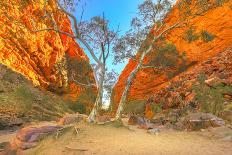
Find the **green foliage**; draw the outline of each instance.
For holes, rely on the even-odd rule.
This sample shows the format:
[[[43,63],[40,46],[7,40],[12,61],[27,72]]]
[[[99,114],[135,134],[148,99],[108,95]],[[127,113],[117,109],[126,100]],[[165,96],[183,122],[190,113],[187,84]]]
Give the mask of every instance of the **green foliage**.
[[[157,47],[157,48],[154,53],[154,56],[152,56],[153,60],[152,58],[149,63],[146,65],[150,66],[153,66],[159,68],[164,69],[172,67],[175,67],[177,65],[179,57],[179,53],[174,45],[170,43],[165,43],[161,46]]]
[[[162,104],[151,104],[152,111],[156,114],[161,112],[162,110]]]
[[[82,93],[78,96],[77,100],[81,103],[83,103],[83,104],[87,102],[90,103],[94,103],[96,99],[97,96],[96,91],[95,93],[93,89],[89,87],[90,88],[86,88],[85,91],[81,92]]]
[[[92,69],[89,63],[85,60],[78,60],[75,58],[69,57],[71,56],[66,55],[67,60],[67,64],[68,76],[70,80],[70,81],[74,80],[87,85],[87,84],[92,83],[90,84],[94,83],[93,79],[90,78],[90,73],[92,73]]]
[[[168,43],[163,46],[160,46],[158,49],[157,54],[155,59],[156,63],[158,63],[157,65],[165,67],[173,67],[175,66],[178,59],[179,54],[175,46],[175,45]]]
[[[36,96],[27,85],[23,84],[21,85],[19,85],[14,92],[14,95],[18,98],[21,103],[23,103],[23,105],[22,105],[25,110],[27,110],[31,109],[33,102],[34,101],[36,100]]]
[[[184,34],[184,40],[188,41],[188,43],[190,43],[199,39],[199,34],[198,36],[195,32],[195,29],[191,28],[187,30],[186,30]]]
[[[74,102],[70,101],[68,102],[67,103],[69,108],[74,112],[78,112],[82,114],[86,113],[86,106],[83,104],[79,102]]]
[[[201,33],[201,37],[204,42],[209,42],[213,40],[215,36],[211,34],[207,31],[206,30],[202,30]]]
[[[165,42],[164,44],[158,47],[157,48],[154,53],[154,56],[151,56],[152,58],[148,64],[146,65],[150,66],[154,66],[154,68],[158,68],[160,71],[164,71],[165,72],[167,77],[170,79],[177,75],[178,74],[186,70],[188,66],[186,64],[186,55],[184,51],[181,55],[180,53],[176,48],[176,47],[174,44],[168,43]]]
[[[224,109],[224,104],[225,102],[223,94],[230,92],[232,92],[232,87],[230,86],[225,85],[221,84],[216,84],[211,87],[207,86],[205,83],[206,77],[204,74],[200,74],[198,77],[198,84],[197,84],[193,86],[193,90],[196,94],[195,99],[199,104],[200,106],[200,110],[203,112],[211,113],[217,115]]]
[[[129,101],[129,102],[125,104],[124,111],[125,114],[133,113],[134,114],[143,114],[145,110],[145,107],[146,101],[142,100],[132,100],[134,101]]]

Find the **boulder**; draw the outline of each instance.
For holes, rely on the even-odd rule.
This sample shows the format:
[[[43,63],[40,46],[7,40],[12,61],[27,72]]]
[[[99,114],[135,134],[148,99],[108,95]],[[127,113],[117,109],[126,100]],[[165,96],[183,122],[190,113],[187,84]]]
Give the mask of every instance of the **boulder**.
[[[131,125],[137,125],[138,127],[138,128],[142,129],[146,129],[146,130],[155,128],[155,124],[152,123],[148,120],[146,118],[134,115],[133,115],[129,117],[128,124]]]
[[[193,113],[186,116],[184,120],[184,125],[187,130],[192,131],[197,131],[203,129],[205,129],[211,127],[217,127],[225,125],[225,123],[223,119],[217,117],[217,116],[207,113],[197,112],[199,113]]]
[[[32,125],[23,128],[19,130],[16,136],[10,144],[10,148],[13,149],[17,150],[18,149],[23,149],[23,150],[32,148],[36,146],[38,141],[44,136],[55,132],[59,129],[63,127],[62,126],[54,123],[44,122],[41,123]]]
[[[131,125],[140,125],[145,123],[145,118],[135,115],[130,115],[132,116],[129,116],[128,124]]]
[[[71,124],[76,123],[87,120],[88,116],[83,114],[76,113],[74,114],[68,114],[64,116],[64,117],[59,120],[58,124],[63,125],[67,125]]]

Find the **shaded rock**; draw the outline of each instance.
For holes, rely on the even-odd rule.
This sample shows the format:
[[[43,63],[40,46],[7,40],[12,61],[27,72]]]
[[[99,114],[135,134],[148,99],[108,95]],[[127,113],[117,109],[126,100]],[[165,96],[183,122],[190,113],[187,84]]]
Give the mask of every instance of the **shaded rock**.
[[[68,114],[64,116],[64,117],[60,119],[58,123],[61,125],[67,125],[80,122],[85,120],[89,117],[88,116],[83,114],[76,113],[74,114]]]
[[[21,126],[23,123],[22,119],[15,117],[14,117],[3,115],[0,114],[0,129],[5,129],[10,127]]]
[[[129,116],[128,124],[130,125],[134,125],[138,124],[138,116],[132,115],[133,116]]]
[[[209,127],[217,127],[225,125],[225,123],[223,119],[219,118],[218,117],[208,113],[204,113],[198,112],[199,113],[195,113],[189,114],[189,115],[185,117],[184,124],[187,129],[191,131],[195,131],[208,128]]]
[[[155,128],[155,124],[152,123],[147,119],[146,118],[134,115],[133,115],[129,117],[128,124],[131,125],[137,125],[138,127],[138,128],[142,129],[146,129],[146,130]]]
[[[128,124],[131,125],[141,125],[145,123],[146,122],[145,118],[138,116],[134,115],[130,115],[132,116],[129,116]]]
[[[48,134],[54,133],[55,132],[59,129],[63,127],[54,123],[43,122],[38,124],[28,126],[19,130],[16,136],[10,144],[10,148],[14,150],[21,149],[25,150],[26,149],[32,148],[36,146],[38,141],[44,136]]]

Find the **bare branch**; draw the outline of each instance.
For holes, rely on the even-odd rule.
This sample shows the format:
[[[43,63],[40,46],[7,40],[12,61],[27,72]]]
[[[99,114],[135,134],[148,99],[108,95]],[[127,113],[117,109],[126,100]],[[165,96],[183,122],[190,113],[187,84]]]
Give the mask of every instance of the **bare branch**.
[[[65,10],[67,9],[63,8],[63,7],[57,0],[57,3],[60,9],[72,19],[74,24],[74,28],[76,33],[77,38],[82,44],[83,42],[83,44],[88,50],[93,58],[97,63],[101,63],[100,59],[99,61],[95,54],[93,50],[90,46],[81,36],[80,32],[78,28],[78,25],[76,17],[67,11]]]

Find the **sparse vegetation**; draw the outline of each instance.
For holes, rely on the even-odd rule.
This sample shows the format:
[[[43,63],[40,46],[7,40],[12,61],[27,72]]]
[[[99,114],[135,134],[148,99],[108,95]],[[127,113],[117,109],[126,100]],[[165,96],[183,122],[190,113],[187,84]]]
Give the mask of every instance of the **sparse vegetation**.
[[[194,85],[193,89],[196,94],[195,99],[196,101],[199,105],[201,111],[204,112],[211,113],[217,115],[225,108],[225,100],[223,94],[230,92],[232,92],[232,87],[222,84],[216,84],[211,87],[207,86],[205,83],[206,78],[205,74],[200,74],[198,78],[198,84]]]
[[[187,42],[188,40],[188,43],[190,43],[199,39],[199,35],[196,33],[194,28],[189,28],[191,29],[186,30],[184,34],[184,38]]]
[[[77,112],[81,114],[87,113],[86,112],[86,106],[83,104],[77,101],[77,102],[76,102],[71,101],[67,102],[68,106],[73,112]]]
[[[156,114],[161,112],[162,110],[162,104],[152,104],[151,106],[153,113],[155,113]]]
[[[22,105],[21,105],[24,112],[25,112],[31,109],[32,107],[33,102],[35,101],[36,97],[34,93],[33,94],[31,90],[27,85],[23,84],[21,85],[19,85],[14,92],[14,94],[19,100],[20,101],[22,102]]]
[[[0,64],[0,68],[2,76],[0,78],[0,109],[1,117],[3,116],[7,118],[12,117],[19,118],[24,121],[43,120],[52,120],[56,119],[64,114],[68,112],[71,113],[72,111],[65,101],[63,96],[58,96],[46,91],[42,91],[34,87],[33,85],[20,75],[12,71],[1,65]],[[12,82],[9,82],[9,78],[10,80]]]
[[[203,41],[207,43],[208,42],[209,42],[213,40],[215,36],[208,32],[209,31],[204,30],[202,31],[201,32],[201,37]]]
[[[145,105],[146,101],[142,100],[135,100],[131,101],[128,101],[130,102],[126,103],[124,110],[124,113],[127,114],[138,114],[142,115],[144,113],[145,109]]]

